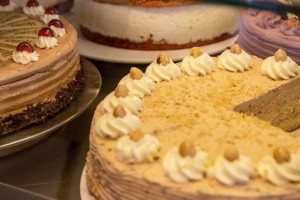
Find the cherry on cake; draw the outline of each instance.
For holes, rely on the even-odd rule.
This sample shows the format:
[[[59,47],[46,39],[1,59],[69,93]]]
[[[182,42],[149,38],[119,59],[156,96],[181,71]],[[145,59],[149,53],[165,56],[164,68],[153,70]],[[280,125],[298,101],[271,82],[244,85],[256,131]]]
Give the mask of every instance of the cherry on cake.
[[[0,100],[0,135],[7,134],[21,129],[32,124],[36,124],[44,122],[48,118],[54,115],[72,103],[73,99],[77,97],[84,84],[83,72],[80,65],[79,55],[77,41],[77,33],[70,23],[63,18],[58,21],[51,22],[49,26],[40,20],[40,15],[32,15],[31,11],[39,10],[39,2],[35,0],[28,0],[26,7],[30,12],[27,14],[18,9],[12,12],[0,12],[0,91],[1,95]],[[46,9],[48,14],[57,12],[53,9]]]
[[[86,178],[89,191],[97,199],[113,200],[117,199],[132,200],[148,199],[167,200],[193,200],[206,199],[210,200],[275,199],[300,199],[300,138],[294,132],[288,132],[296,129],[300,126],[299,89],[300,80],[299,67],[291,58],[288,53],[280,49],[264,60],[250,55],[236,44],[216,58],[211,57],[198,47],[193,48],[180,64],[175,64],[165,53],[161,53],[147,68],[145,72],[133,67],[130,71],[119,83],[116,89],[109,94],[98,106],[93,117],[90,133],[90,149],[87,157],[86,170]]]
[[[170,0],[172,1],[116,0],[75,0],[75,7],[77,18],[80,24],[82,33],[91,40],[102,44],[121,48],[147,50],[170,49],[179,49],[210,44],[225,40],[235,35],[238,29],[239,15],[239,10],[231,7],[223,7],[202,3],[196,3],[192,1]]]

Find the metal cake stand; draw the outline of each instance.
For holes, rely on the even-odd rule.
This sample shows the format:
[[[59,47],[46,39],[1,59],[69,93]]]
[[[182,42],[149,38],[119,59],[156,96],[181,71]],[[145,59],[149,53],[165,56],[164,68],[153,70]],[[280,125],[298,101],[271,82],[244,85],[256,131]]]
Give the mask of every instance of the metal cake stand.
[[[102,79],[100,74],[97,68],[89,61],[81,57],[81,64],[84,71],[85,77],[85,85],[84,89],[80,92],[79,96],[72,102],[70,106],[66,108],[55,116],[48,119],[42,124],[36,125],[32,125],[19,131],[0,137],[0,158],[14,153],[24,149],[33,145],[37,143],[48,136],[53,132],[71,121],[77,117],[85,111],[97,96],[100,90],[102,83]]]

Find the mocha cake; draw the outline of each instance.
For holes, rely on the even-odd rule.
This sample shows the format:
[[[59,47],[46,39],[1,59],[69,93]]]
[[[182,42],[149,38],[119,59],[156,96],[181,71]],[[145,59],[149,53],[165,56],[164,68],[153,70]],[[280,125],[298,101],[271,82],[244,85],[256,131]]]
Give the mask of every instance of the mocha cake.
[[[266,58],[270,56],[279,48],[285,50],[294,61],[300,64],[300,21],[298,16],[291,14],[283,14],[281,15],[267,11],[249,10],[242,13],[240,28],[239,31],[239,37],[238,42],[248,53],[259,56],[263,58]]]
[[[36,124],[44,121],[49,117],[57,113],[69,105],[83,87],[83,71],[81,70],[77,42],[77,34],[75,29],[65,19],[58,15],[56,9],[52,8],[45,9],[36,1],[28,1],[24,8],[0,12],[0,91],[1,95],[0,100],[0,135],[6,134],[18,130],[31,124]]]
[[[218,58],[213,58],[198,48],[193,48],[180,64],[174,64],[166,54],[162,53],[147,68],[145,73],[135,67],[131,68],[130,73],[121,80],[117,88],[100,103],[95,112],[90,131],[90,150],[88,154],[86,166],[86,178],[89,191],[96,199],[107,200],[138,200],[143,199],[154,200],[243,199],[300,199],[300,138],[294,133],[285,131],[296,129],[299,125],[299,98],[300,100],[298,66],[284,51],[279,50],[266,60],[249,55],[238,45],[235,45],[229,50],[225,50]],[[284,113],[285,119],[276,120]],[[281,126],[284,120],[289,126]]]
[[[239,10],[231,7],[223,7],[202,3],[196,3],[192,1],[173,0],[169,1],[119,0],[75,0],[75,7],[77,18],[80,24],[82,33],[91,40],[105,45],[123,48],[145,50],[172,49],[179,49],[210,44],[224,40],[229,38],[236,34],[238,28],[239,14]]]

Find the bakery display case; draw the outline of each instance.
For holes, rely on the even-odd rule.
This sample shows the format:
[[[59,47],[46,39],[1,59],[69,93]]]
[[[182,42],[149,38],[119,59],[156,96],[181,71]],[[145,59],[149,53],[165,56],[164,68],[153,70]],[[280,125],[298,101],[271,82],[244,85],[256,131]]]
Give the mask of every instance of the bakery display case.
[[[39,1],[43,7],[54,6],[58,11],[67,31],[60,36],[62,25],[54,26],[53,35],[59,41],[53,47],[41,38],[45,33],[38,34],[40,29],[29,32],[27,21],[46,24],[54,19],[47,17],[23,17],[33,12],[30,5],[27,14],[21,8],[16,18],[10,18],[11,11],[7,11],[7,1],[0,1],[0,72],[0,92],[0,114],[6,112],[4,106],[14,104],[3,98],[13,94],[13,90],[31,88],[28,81],[45,71],[39,68],[32,74],[30,68],[42,60],[52,82],[46,86],[54,87],[64,79],[72,79],[72,74],[51,68],[51,59],[63,66],[71,65],[72,60],[80,59],[85,73],[85,88],[73,99],[73,90],[70,86],[62,102],[72,99],[70,106],[44,123],[12,132],[0,137],[0,199],[143,199],[226,199],[263,198],[299,199],[300,163],[299,138],[297,134],[299,126],[299,104],[300,94],[298,89],[300,56],[300,5],[298,0],[257,0],[233,1],[229,0],[193,1],[153,1],[109,0]],[[14,54],[24,52],[16,48],[23,39],[19,36],[24,36],[33,49],[29,48],[26,52],[39,54],[39,60],[31,57],[25,65],[22,55],[14,59]],[[1,117],[0,131],[23,124],[22,120],[13,120],[13,126]],[[77,32],[77,43],[71,41],[69,21]],[[14,85],[19,79],[14,77],[22,70],[31,76],[22,75],[23,84]],[[76,52],[78,44],[80,56],[70,57],[64,57],[64,51]],[[33,92],[24,92],[18,102],[26,101],[27,93],[41,98]],[[42,118],[45,108],[32,113]],[[25,6],[24,1],[15,1],[17,5]],[[14,73],[7,74],[7,70],[18,68]],[[45,92],[47,87],[42,87],[35,92]],[[66,75],[57,77],[56,73]],[[9,119],[16,115],[11,113]]]

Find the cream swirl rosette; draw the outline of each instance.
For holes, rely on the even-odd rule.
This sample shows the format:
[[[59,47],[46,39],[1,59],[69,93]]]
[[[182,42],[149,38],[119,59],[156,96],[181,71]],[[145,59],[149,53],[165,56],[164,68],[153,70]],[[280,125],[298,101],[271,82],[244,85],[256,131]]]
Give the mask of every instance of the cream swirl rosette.
[[[298,74],[298,66],[296,62],[295,62],[289,57],[287,55],[283,50],[279,49],[275,54],[275,55],[264,60],[261,66],[261,70],[262,74],[268,76],[272,79],[277,80],[283,79],[285,80],[290,79]]]
[[[103,113],[108,112],[112,112],[115,108],[116,106],[121,105],[128,111],[134,114],[136,114],[140,111],[142,110],[142,100],[138,97],[130,93],[129,92],[127,88],[123,85],[119,85],[115,90],[116,91],[112,92],[107,96],[105,98],[102,103],[102,108],[101,112]]]
[[[39,59],[39,55],[36,51],[32,52],[28,52],[24,51],[22,52],[14,51],[12,56],[13,60],[17,63],[20,63],[24,65],[28,64],[29,62],[36,61]]]
[[[120,105],[118,105],[114,110],[112,113],[106,113],[104,114],[97,120],[96,125],[96,133],[101,137],[115,138],[126,135],[140,128],[140,121],[138,117],[129,112],[126,112],[124,108]]]
[[[208,170],[208,176],[216,179],[220,182],[226,185],[231,186],[237,184],[245,184],[249,182],[251,178],[256,176],[255,168],[253,163],[252,162],[248,157],[241,155],[240,156],[235,148],[228,148],[227,150],[226,148],[224,155],[219,156],[216,160],[214,166]]]
[[[17,6],[15,2],[11,0],[10,0],[8,5],[2,6],[0,6],[0,12],[6,12],[13,11]]]
[[[177,65],[164,53],[160,53],[157,59],[148,66],[145,73],[147,77],[151,78],[154,82],[169,81],[174,79],[180,76],[181,75],[181,71],[178,65]]]
[[[261,177],[267,180],[276,185],[285,185],[292,182],[300,182],[300,149],[297,154],[294,154],[290,155],[290,153],[284,148],[277,148],[274,152],[273,156],[269,155],[264,156],[257,166],[258,172]]]
[[[59,21],[60,18],[58,14],[45,14],[41,16],[40,19],[42,21],[46,24],[48,24],[51,20],[56,19],[58,19]]]
[[[55,47],[58,46],[58,40],[54,37],[54,33],[50,28],[46,27],[47,28],[43,28],[39,31],[39,34],[35,41],[35,45],[40,48],[43,49],[50,49]],[[52,35],[49,36],[43,36],[41,32],[42,32],[41,30],[45,30],[47,29],[51,30],[50,34]]]
[[[175,147],[168,152],[165,156],[163,162],[163,167],[166,174],[175,182],[184,183],[184,182],[195,181],[203,179],[206,172],[207,158],[207,154],[200,150],[198,150],[189,142],[186,141],[181,144],[179,148]]]
[[[38,6],[29,7],[25,7],[23,8],[23,12],[27,15],[34,16],[38,16],[43,15],[45,11],[42,5],[38,5]]]
[[[230,50],[226,50],[218,57],[217,66],[218,68],[226,70],[233,72],[243,72],[249,70],[251,66],[252,61],[252,57],[243,50],[242,50],[238,44],[236,44],[232,46]]]
[[[50,26],[51,29],[53,30],[55,37],[61,37],[65,35],[66,33],[66,32],[65,28],[59,28],[54,26]]]
[[[155,84],[153,80],[148,77],[146,77],[140,69],[133,67],[130,70],[130,74],[126,75],[119,83],[119,85],[123,85],[133,94],[139,97],[142,97],[150,95],[155,89]]]
[[[204,76],[210,74],[215,71],[215,62],[212,57],[210,57],[207,53],[200,51],[202,50],[198,47],[195,47],[191,49],[190,54],[186,56],[180,64],[181,70],[190,76],[197,76],[201,75]]]
[[[116,145],[116,151],[118,158],[126,163],[133,163],[152,162],[157,158],[159,157],[160,143],[156,138],[149,135],[145,135],[140,131],[135,131],[129,136],[124,136],[120,138],[119,139]]]

